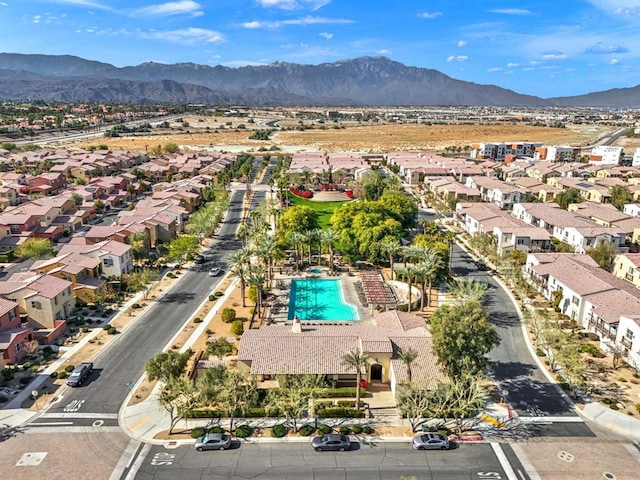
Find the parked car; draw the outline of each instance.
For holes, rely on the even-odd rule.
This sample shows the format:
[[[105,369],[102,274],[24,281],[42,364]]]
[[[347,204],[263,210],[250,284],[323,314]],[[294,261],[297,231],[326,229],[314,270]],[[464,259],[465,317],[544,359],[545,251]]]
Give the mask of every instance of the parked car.
[[[74,368],[74,369],[70,374],[66,381],[67,385],[73,387],[80,386],[86,379],[91,373],[93,369],[93,362],[85,362],[87,363],[82,363]]]
[[[311,443],[312,448],[316,451],[322,451],[326,450],[341,451],[349,450],[351,447],[351,442],[349,437],[341,434],[326,434],[326,435],[314,437]]]
[[[422,433],[424,434],[417,435],[413,438],[412,443],[413,448],[417,450],[429,450],[438,449],[445,450],[449,448],[450,444],[449,440],[446,436],[436,433]]]
[[[202,255],[196,255],[194,258],[194,263],[198,264],[202,264],[206,262],[206,258]]]
[[[218,267],[214,267],[209,270],[209,276],[217,276],[221,273],[221,269]]]
[[[200,437],[195,441],[194,447],[197,451],[210,450],[224,450],[230,448],[231,444],[231,436],[220,433],[211,433]]]

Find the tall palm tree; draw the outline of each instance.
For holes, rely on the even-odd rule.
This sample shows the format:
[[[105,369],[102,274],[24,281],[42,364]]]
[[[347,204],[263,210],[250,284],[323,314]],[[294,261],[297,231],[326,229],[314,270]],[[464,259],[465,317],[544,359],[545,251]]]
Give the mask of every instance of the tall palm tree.
[[[486,283],[474,280],[462,279],[449,282],[448,287],[451,296],[456,304],[462,304],[470,302],[475,302],[482,303],[486,297],[488,290],[488,286]]]
[[[306,242],[308,247],[308,264],[311,265],[312,263],[312,254],[311,256],[312,249],[312,245],[316,238],[316,230],[308,230],[304,232],[304,234],[306,238]]]
[[[256,312],[259,318],[261,316],[262,304],[262,290],[266,280],[265,270],[263,266],[259,265],[252,268],[248,278],[248,282],[250,286],[256,286]]]
[[[399,241],[395,240],[396,241],[389,241],[382,244],[382,248],[385,253],[389,256],[389,260],[391,272],[391,280],[395,280],[394,263],[395,257],[400,254],[403,248]]]
[[[342,358],[342,363],[347,366],[353,367],[356,371],[356,393],[355,408],[360,408],[360,386],[362,378],[362,369],[365,368],[365,373],[368,364],[372,357],[368,352],[356,349],[344,354]]]
[[[412,375],[411,364],[415,361],[419,354],[415,349],[411,348],[401,349],[398,352],[398,356],[400,359],[407,367],[408,381],[410,384],[412,381]]]
[[[239,278],[240,282],[241,294],[242,302],[242,306],[246,308],[246,288],[247,280],[250,272],[250,268],[247,264],[239,263],[231,266],[229,271],[237,277]]]
[[[426,294],[427,300],[427,306],[431,306],[431,289],[433,280],[443,266],[443,260],[441,255],[437,250],[427,247],[416,250],[417,257],[419,260],[419,268],[422,278],[427,284]],[[422,287],[422,294],[421,309],[424,308],[425,288],[424,281]]]
[[[302,249],[302,245],[306,243],[306,238],[304,234],[300,232],[292,232],[289,237],[289,241],[293,246],[295,251],[295,255],[296,265],[298,269],[303,252]]]
[[[412,305],[412,292],[413,282],[416,277],[417,269],[415,264],[408,264],[404,266],[397,269],[399,277],[403,279],[407,282],[408,286],[408,306],[407,311],[411,313]]]
[[[334,264],[333,260],[334,254],[334,243],[337,241],[338,237],[337,233],[332,229],[322,230],[320,239],[322,244],[323,243],[327,246],[329,254],[329,266],[332,271],[334,268]]]

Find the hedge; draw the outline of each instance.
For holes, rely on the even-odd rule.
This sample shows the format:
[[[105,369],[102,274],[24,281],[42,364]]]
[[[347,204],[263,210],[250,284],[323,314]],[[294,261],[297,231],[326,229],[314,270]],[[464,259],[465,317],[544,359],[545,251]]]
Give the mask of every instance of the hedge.
[[[314,425],[310,424],[306,424],[301,427],[300,428],[298,432],[301,436],[308,436],[315,432],[316,429],[315,429]]]
[[[318,390],[318,397],[323,398],[351,397],[355,398],[356,394],[356,390],[355,387],[342,387],[338,388],[327,388]],[[366,395],[366,389],[362,388],[360,390],[363,397]]]
[[[198,438],[205,435],[205,429],[202,427],[196,427],[192,429],[190,433],[191,438]]]
[[[237,437],[241,438],[245,438],[250,436],[252,435],[254,431],[253,427],[252,427],[248,425],[245,424],[238,426],[235,433]]]
[[[271,429],[271,433],[272,437],[277,438],[281,438],[287,435],[288,431],[288,429],[285,425],[281,424],[275,424]]]
[[[259,407],[253,407],[255,408],[250,408],[244,411],[235,411],[235,417],[242,418],[278,417],[278,414],[267,414],[265,408]],[[185,415],[186,418],[222,418],[227,417],[228,413],[217,410],[193,410]]]
[[[324,434],[328,434],[333,432],[333,428],[332,427],[325,424],[319,424],[317,428],[318,432]]]
[[[321,409],[315,413],[320,418],[364,418],[365,414],[362,410],[351,409],[347,408],[334,407],[332,408],[327,408]]]

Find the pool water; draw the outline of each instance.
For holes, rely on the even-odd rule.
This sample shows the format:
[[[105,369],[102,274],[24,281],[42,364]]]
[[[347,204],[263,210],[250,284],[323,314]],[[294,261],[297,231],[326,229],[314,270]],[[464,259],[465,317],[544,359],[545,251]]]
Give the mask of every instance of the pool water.
[[[319,268],[314,268],[309,270],[310,273],[318,274],[323,273],[323,270]]]
[[[358,320],[358,312],[356,307],[345,302],[343,293],[341,280],[331,279],[312,279],[292,279],[291,284],[288,317],[291,321],[296,315],[301,320],[318,320],[351,321]]]

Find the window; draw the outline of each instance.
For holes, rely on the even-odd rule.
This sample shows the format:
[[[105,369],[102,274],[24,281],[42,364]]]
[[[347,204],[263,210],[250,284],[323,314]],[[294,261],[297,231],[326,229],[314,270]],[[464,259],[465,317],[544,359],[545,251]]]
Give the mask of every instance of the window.
[[[10,320],[14,319],[16,316],[16,311],[17,310],[13,309],[9,311],[8,314]]]
[[[20,353],[18,352],[22,351],[22,343],[17,343],[15,347],[16,353]]]
[[[112,259],[108,257],[105,257],[103,260],[104,265],[105,267],[109,267],[114,265],[114,263]]]
[[[573,304],[577,306],[580,304],[580,301],[578,297],[574,296],[573,295],[572,302]]]
[[[625,333],[625,338],[630,339],[628,340],[633,340],[634,338],[634,332],[632,330],[628,329],[627,329]]]
[[[58,301],[57,297],[54,297],[54,304],[57,305],[58,305]]]
[[[42,309],[42,305],[41,302],[37,301],[31,301],[31,306],[32,308],[41,310]]]
[[[71,287],[68,287],[67,290],[67,295],[71,296]]]

